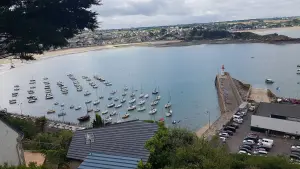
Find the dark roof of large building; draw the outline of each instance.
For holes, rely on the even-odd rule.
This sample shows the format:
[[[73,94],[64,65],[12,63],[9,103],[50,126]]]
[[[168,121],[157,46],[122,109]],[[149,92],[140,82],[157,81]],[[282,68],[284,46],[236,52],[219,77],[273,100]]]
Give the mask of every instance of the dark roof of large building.
[[[90,152],[103,153],[109,155],[120,155],[128,157],[142,159],[143,161],[147,161],[149,156],[149,152],[145,149],[145,145],[146,141],[152,137],[158,129],[157,124],[153,123],[149,123],[141,121],[130,121],[100,128],[88,129],[86,130],[76,131],[72,139],[68,152],[67,157],[73,159],[80,160],[84,160]],[[87,136],[90,139],[86,139]]]
[[[141,159],[135,158],[131,158],[127,157],[119,156],[108,155],[100,153],[90,153],[86,158],[81,164],[78,169],[136,169],[140,160]]]
[[[300,105],[292,104],[288,104],[270,103],[262,103],[264,102],[260,103],[258,107],[257,108],[255,116],[256,115],[267,117],[269,117],[272,115],[276,115],[288,117],[293,118],[299,118],[300,120]]]

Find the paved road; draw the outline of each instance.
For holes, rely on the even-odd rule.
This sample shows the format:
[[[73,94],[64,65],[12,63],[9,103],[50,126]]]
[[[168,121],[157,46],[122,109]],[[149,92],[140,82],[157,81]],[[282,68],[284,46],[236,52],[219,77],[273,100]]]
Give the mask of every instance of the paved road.
[[[4,164],[6,162],[10,165],[19,165],[19,159],[16,146],[17,144],[18,133],[17,133],[5,124],[0,120],[0,165]]]
[[[270,98],[269,98],[267,93],[267,89],[252,88],[250,96],[250,99],[255,101],[256,102],[263,102],[270,103]]]

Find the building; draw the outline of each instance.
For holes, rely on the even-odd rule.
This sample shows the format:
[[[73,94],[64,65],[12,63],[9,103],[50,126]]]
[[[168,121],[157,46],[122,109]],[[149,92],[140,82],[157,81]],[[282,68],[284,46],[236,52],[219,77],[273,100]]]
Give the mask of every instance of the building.
[[[24,164],[24,156],[22,147],[20,141],[20,137],[21,135],[15,130],[8,125],[3,121],[0,118],[0,165],[2,165],[5,163],[9,164],[7,165],[12,165],[16,166],[19,165]]]
[[[251,117],[251,130],[255,131],[266,132],[276,134],[286,134],[293,135],[297,136],[300,135],[300,105],[290,104],[267,103],[266,103],[261,102],[254,113]]]
[[[102,168],[110,169],[109,167],[121,165],[114,162],[116,158],[129,158],[133,161],[137,161],[135,159],[141,160],[144,162],[148,161],[149,153],[145,148],[146,141],[153,137],[158,128],[157,123],[148,123],[143,121],[135,120],[131,121],[110,125],[105,127],[83,130],[75,132],[73,137],[67,154],[67,158],[71,159],[70,167],[75,169],[79,167],[82,168],[87,168],[87,166],[94,166],[91,168],[100,168],[105,164],[109,164]],[[90,158],[96,159],[98,166],[95,166],[95,161]],[[104,161],[98,161],[102,159]]]

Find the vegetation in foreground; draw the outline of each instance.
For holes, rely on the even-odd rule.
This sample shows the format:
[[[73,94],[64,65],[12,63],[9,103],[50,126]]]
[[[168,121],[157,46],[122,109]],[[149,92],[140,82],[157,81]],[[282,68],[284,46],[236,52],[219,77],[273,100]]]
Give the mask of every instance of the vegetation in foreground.
[[[63,169],[68,168],[68,162],[66,157],[68,148],[72,138],[73,134],[71,131],[65,130],[58,131],[54,132],[48,132],[46,126],[47,122],[47,118],[43,117],[36,119],[27,118],[25,119],[21,119],[17,117],[8,116],[4,116],[0,118],[9,125],[16,129],[20,132],[24,134],[23,140],[22,141],[23,149],[29,151],[35,152],[39,152],[44,154],[46,158],[45,165],[43,168],[58,168]],[[18,168],[16,168],[4,166],[0,169],[25,169],[23,165]],[[30,169],[41,169],[33,165],[27,168]]]
[[[176,129],[169,129],[160,124],[158,131],[154,137],[147,141],[146,147],[150,152],[149,162],[145,164],[139,163],[139,169],[162,169],[160,168],[169,169],[300,169],[300,165],[291,163],[288,158],[281,156],[274,156],[270,157],[241,155],[237,154],[230,154],[226,146],[219,141],[218,137],[215,137],[210,141],[198,138],[195,134],[184,129],[174,128]]]

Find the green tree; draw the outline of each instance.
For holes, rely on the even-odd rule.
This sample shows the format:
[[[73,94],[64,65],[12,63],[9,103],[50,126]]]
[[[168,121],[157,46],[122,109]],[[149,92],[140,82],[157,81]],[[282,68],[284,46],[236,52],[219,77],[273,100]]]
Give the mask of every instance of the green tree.
[[[98,26],[96,18],[97,13],[90,10],[91,5],[101,5],[100,0],[25,0],[1,0],[0,7],[0,49],[6,53],[16,55],[23,59],[33,59],[31,54],[41,54],[43,51],[48,50],[52,47],[54,48],[66,46],[68,44],[67,39],[71,38],[85,29],[95,30]]]
[[[40,132],[44,132],[46,124],[47,124],[47,120],[45,116],[41,117],[40,117],[35,120],[35,124],[38,128],[40,131]]]
[[[98,128],[103,126],[103,122],[101,116],[99,114],[95,114],[95,118],[92,124],[93,126],[93,128]]]

